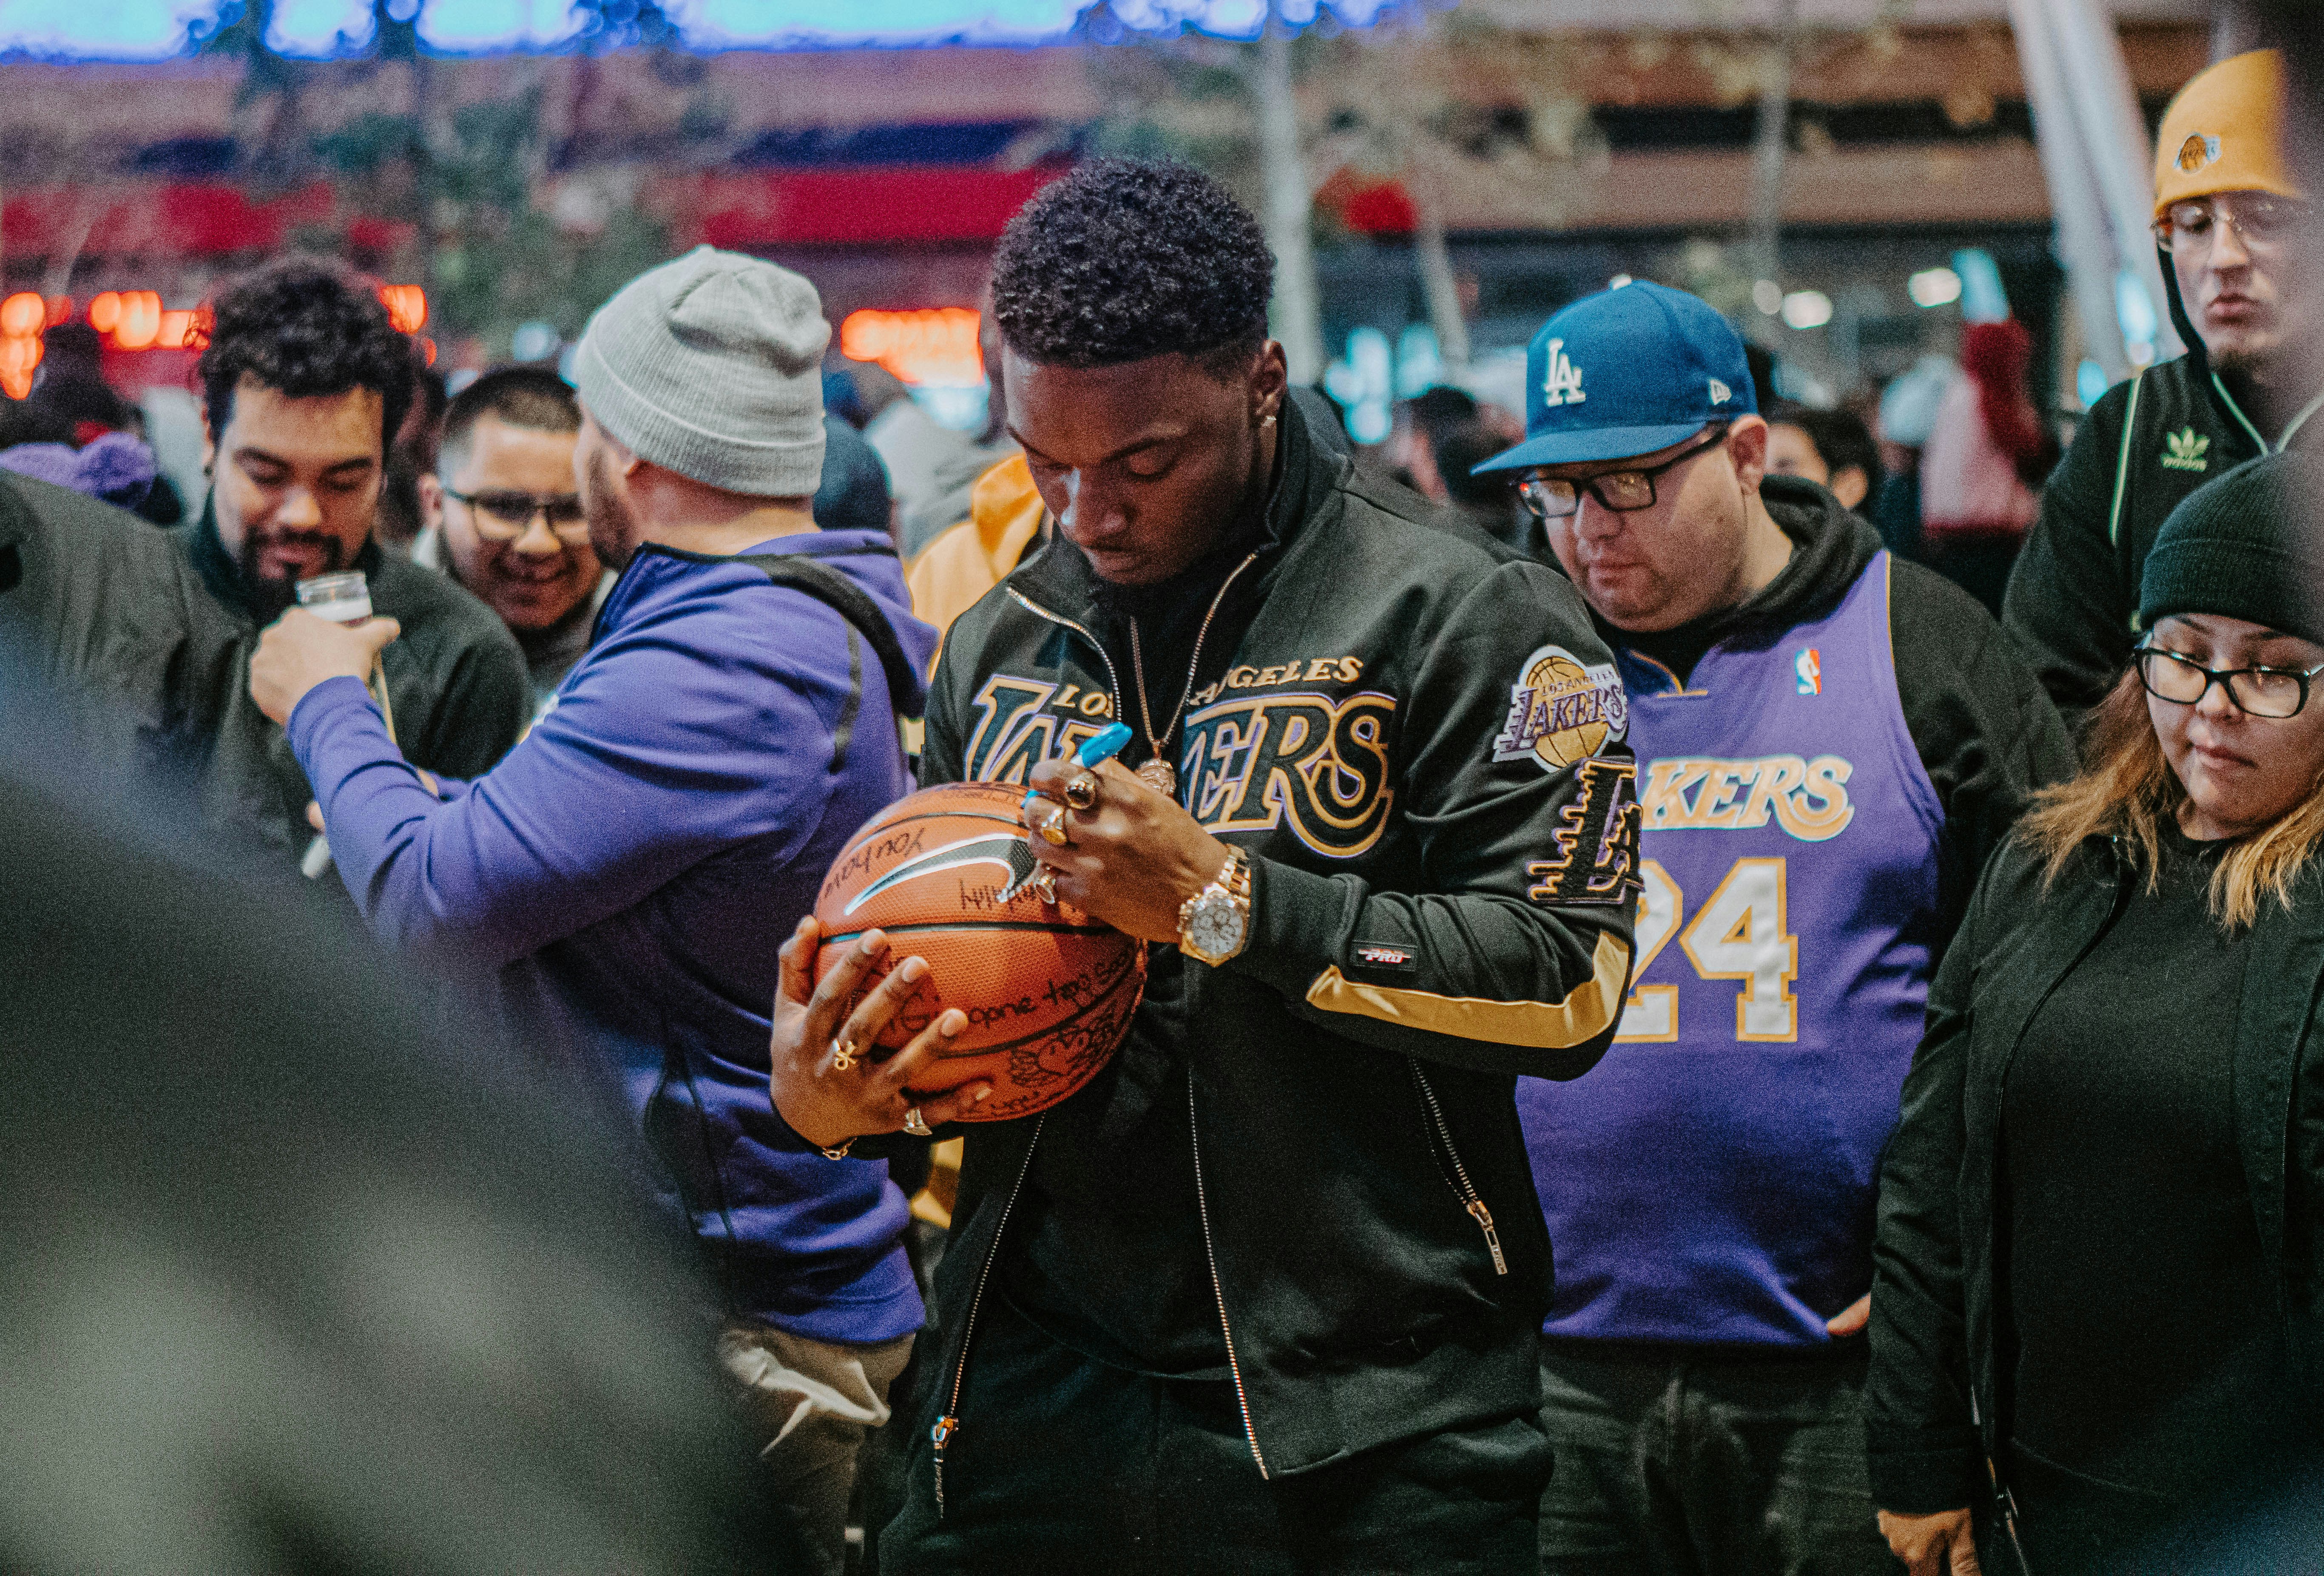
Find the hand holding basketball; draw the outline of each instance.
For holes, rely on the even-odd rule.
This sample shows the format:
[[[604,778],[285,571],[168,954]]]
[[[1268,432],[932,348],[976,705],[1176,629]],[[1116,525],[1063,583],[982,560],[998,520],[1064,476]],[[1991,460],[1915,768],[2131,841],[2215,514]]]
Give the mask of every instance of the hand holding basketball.
[[[1057,894],[1100,920],[1142,941],[1176,942],[1180,908],[1218,875],[1229,858],[1229,845],[1210,835],[1176,801],[1157,791],[1111,759],[1093,769],[1100,781],[1097,801],[1088,811],[1067,811],[1068,843],[1060,846],[1028,833],[1033,855],[1055,872]],[[1065,756],[1037,765],[1029,778],[1032,790],[1063,806],[1065,782],[1084,769]]]
[[[773,1014],[770,1089],[777,1112],[804,1138],[820,1147],[835,1147],[859,1136],[900,1130],[914,1103],[929,1127],[954,1120],[991,1095],[991,1083],[978,1078],[931,1096],[908,1092],[941,1085],[940,1050],[967,1026],[959,1010],[945,1011],[892,1056],[875,1062],[871,1054],[876,1041],[916,993],[928,966],[918,957],[905,959],[849,1010],[849,1005],[889,950],[887,938],[876,930],[862,935],[816,985],[813,978],[821,930],[813,916],[805,917],[780,952],[780,985]],[[834,1043],[853,1047],[849,1067],[836,1065]]]

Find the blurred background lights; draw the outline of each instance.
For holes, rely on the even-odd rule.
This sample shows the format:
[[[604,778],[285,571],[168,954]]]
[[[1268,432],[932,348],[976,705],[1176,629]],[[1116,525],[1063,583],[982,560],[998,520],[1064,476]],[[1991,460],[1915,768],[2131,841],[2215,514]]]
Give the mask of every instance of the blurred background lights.
[[[962,307],[904,311],[865,309],[850,313],[841,323],[839,339],[843,356],[881,366],[905,383],[915,404],[940,426],[960,432],[978,432],[989,422],[990,397],[979,341],[980,313]]]
[[[1959,301],[1964,290],[1960,276],[1950,267],[1938,267],[1913,273],[1907,282],[1907,293],[1915,306],[1924,309],[1932,309]]]
[[[1447,373],[1435,331],[1425,324],[1408,325],[1397,339],[1395,369],[1395,392],[1398,399],[1411,399],[1443,381]]]
[[[1787,326],[1796,330],[1805,330],[1821,327],[1830,321],[1833,314],[1833,303],[1829,296],[1819,290],[1806,290],[1792,292],[1783,297],[1780,304],[1782,318]]]
[[[265,35],[267,45],[282,55],[299,58],[327,58],[357,52],[369,45],[376,29],[370,0],[274,0]]]
[[[982,386],[985,377],[978,339],[980,314],[968,309],[948,308],[912,311],[860,310],[849,314],[841,324],[840,349],[848,359],[879,364],[908,385]]]
[[[2153,363],[2156,354],[2156,343],[2160,324],[2153,302],[2138,273],[2126,267],[2117,274],[2116,288],[2116,312],[2124,339],[2126,357],[2133,366],[2143,368]]]
[[[1781,310],[1784,293],[1775,281],[1762,279],[1753,284],[1751,293],[1754,304],[1763,315],[1775,316]]]
[[[575,32],[571,0],[434,0],[421,7],[411,0],[394,0],[390,8],[392,16],[396,3],[409,4],[422,13],[419,32],[429,48],[449,54],[479,53],[554,47]]]
[[[517,363],[537,363],[557,355],[562,345],[562,338],[554,325],[544,320],[533,319],[520,323],[512,334],[511,356]]]
[[[1978,248],[1967,248],[1954,253],[1953,269],[1960,282],[1960,309],[1964,320],[1970,323],[1998,322],[2011,316],[2007,296],[2002,282],[1997,263],[1989,253]]]
[[[702,50],[957,42],[1017,44],[1064,41],[1087,8],[1085,0],[857,0],[838,7],[816,0],[665,0],[662,9],[691,47]],[[184,53],[192,23],[215,24],[221,6],[215,0],[0,0],[0,51],[88,60],[159,60]],[[571,0],[386,0],[380,11],[393,23],[416,22],[422,42],[445,54],[473,54],[559,47],[581,30]],[[319,60],[359,52],[374,41],[376,20],[373,0],[274,0],[268,20],[266,44],[285,56]],[[1174,32],[1181,24],[1222,38],[1255,39],[1268,22],[1268,0],[1115,0],[1112,14],[1127,29]],[[1301,28],[1326,14],[1342,25],[1360,27],[1377,21],[1388,0],[1277,0],[1282,22]]]
[[[1384,442],[1392,427],[1391,399],[1394,388],[1391,349],[1387,336],[1375,327],[1361,326],[1349,335],[1344,356],[1325,370],[1325,390],[1345,412],[1350,437],[1359,443]]]

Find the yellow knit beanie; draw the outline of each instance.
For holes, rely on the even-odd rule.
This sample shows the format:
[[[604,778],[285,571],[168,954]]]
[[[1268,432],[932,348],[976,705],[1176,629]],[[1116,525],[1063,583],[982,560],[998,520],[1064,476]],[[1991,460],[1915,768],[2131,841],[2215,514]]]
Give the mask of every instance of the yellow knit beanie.
[[[2190,80],[2172,101],[2162,121],[2155,157],[2155,214],[2159,219],[2172,203],[2227,191],[2258,190],[2297,199],[2306,195],[2288,168],[2284,154],[2284,73],[2282,54],[2264,49],[2235,56],[2213,64]]]

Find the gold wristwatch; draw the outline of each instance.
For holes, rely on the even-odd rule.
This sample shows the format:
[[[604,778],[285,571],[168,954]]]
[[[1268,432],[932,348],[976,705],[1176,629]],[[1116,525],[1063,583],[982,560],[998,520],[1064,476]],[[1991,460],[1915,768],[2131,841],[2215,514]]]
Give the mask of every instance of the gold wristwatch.
[[[1251,907],[1249,857],[1240,847],[1231,847],[1227,862],[1216,878],[1181,907],[1179,914],[1179,946],[1185,954],[1213,966],[1222,965],[1240,953],[1249,940]]]

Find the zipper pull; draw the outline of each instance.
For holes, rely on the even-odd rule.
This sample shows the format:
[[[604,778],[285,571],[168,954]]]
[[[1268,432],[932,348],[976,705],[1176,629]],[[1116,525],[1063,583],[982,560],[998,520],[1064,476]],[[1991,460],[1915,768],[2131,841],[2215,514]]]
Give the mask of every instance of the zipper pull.
[[[950,1438],[958,1431],[959,1420],[956,1416],[945,1415],[936,1419],[931,1429],[935,1497],[939,1520],[945,1518],[944,1467],[945,1448]]]
[[[1489,1211],[1481,1199],[1471,1199],[1467,1205],[1467,1211],[1478,1222],[1482,1231],[1497,1273],[1504,1276],[1508,1274],[1507,1264]]]

